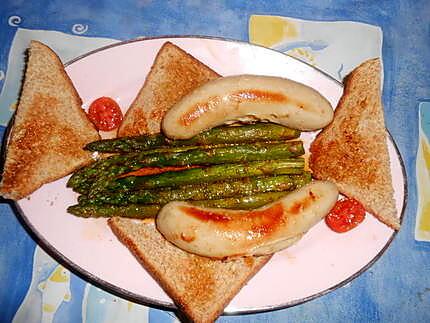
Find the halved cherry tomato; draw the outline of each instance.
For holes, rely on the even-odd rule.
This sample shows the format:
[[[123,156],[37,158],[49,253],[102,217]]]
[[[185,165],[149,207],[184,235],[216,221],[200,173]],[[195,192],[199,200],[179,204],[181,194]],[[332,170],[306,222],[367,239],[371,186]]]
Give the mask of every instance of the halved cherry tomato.
[[[111,98],[107,97],[100,97],[91,103],[88,112],[89,119],[91,120],[98,130],[109,131],[115,129],[119,126],[122,121],[123,117],[122,111],[116,101]]]
[[[328,226],[334,231],[340,233],[346,232],[354,228],[360,224],[364,220],[366,211],[364,207],[361,203],[356,200],[352,198],[345,198],[336,202],[335,206],[332,209],[329,214],[325,217],[325,221]]]

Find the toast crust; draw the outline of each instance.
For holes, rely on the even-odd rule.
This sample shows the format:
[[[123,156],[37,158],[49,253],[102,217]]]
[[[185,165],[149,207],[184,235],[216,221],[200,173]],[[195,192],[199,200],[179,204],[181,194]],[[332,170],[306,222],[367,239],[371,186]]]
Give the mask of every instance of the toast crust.
[[[318,134],[310,148],[310,167],[315,178],[336,182],[340,192],[361,202],[367,210],[385,224],[396,230],[400,229],[400,223],[395,205],[391,174],[386,132],[381,97],[381,65],[379,59],[372,59],[361,64],[348,75],[345,81],[344,93],[335,111],[333,122]]]
[[[113,232],[160,285],[163,289],[172,299],[182,313],[190,320],[194,322],[213,322],[223,311],[233,298],[248,281],[270,260],[271,256],[247,257],[226,261],[210,259],[185,252],[168,242],[156,229],[154,221],[138,220],[115,217],[108,220],[109,225]]]
[[[166,42],[160,49],[141,89],[125,114],[123,121],[118,130],[118,137],[147,134],[159,133],[161,121],[167,110],[183,97],[194,89],[213,79],[220,77],[217,73],[183,50],[170,42]]]
[[[24,84],[15,116],[8,145],[2,180],[0,184],[0,193],[3,197],[18,200],[30,194],[44,184],[63,177],[91,161],[91,154],[82,149],[88,142],[100,139],[99,134],[93,125],[87,118],[81,107],[82,102],[57,55],[48,46],[36,41],[32,41],[29,50],[29,57],[25,74]]]

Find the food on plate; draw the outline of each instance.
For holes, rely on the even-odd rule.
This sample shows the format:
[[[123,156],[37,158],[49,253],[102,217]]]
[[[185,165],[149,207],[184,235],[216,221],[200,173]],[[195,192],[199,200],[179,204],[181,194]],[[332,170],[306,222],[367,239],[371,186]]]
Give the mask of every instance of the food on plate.
[[[172,299],[186,320],[197,322],[214,322],[233,298],[241,289],[269,260],[272,256],[244,257],[228,261],[215,260],[191,254],[176,247],[163,238],[161,234],[155,228],[154,221],[136,220],[116,217],[108,220],[109,226],[118,238],[135,256]]]
[[[86,218],[98,218],[103,217],[107,218],[112,217],[122,217],[139,219],[154,218],[160,209],[162,207],[158,204],[130,204],[124,205],[102,204],[92,204],[82,203],[67,207],[67,212],[76,216]]]
[[[336,185],[330,182],[320,181],[314,181],[274,202],[261,208],[249,211],[198,207],[186,202],[170,202],[161,209],[156,218],[156,225],[161,234],[169,241],[183,250],[202,256],[220,259],[243,256],[272,254],[288,247],[299,240],[308,230],[325,217],[335,204],[338,198],[338,191]]]
[[[157,133],[160,132],[160,123],[166,111],[181,98],[195,88],[211,80],[219,77],[219,75],[201,62],[177,46],[167,41],[160,49],[144,84],[124,116],[124,120],[118,130],[118,137]]]
[[[90,104],[89,115],[97,128],[104,131],[118,128],[118,139],[101,140],[94,126],[80,107],[81,103],[58,58],[45,46],[37,42],[32,42],[26,80],[10,142],[1,192],[16,199],[24,196],[46,182],[63,176],[80,167],[69,179],[67,185],[80,194],[78,204],[68,207],[68,212],[81,217],[106,217],[111,230],[133,254],[173,300],[185,318],[198,322],[214,321],[244,285],[270,258],[272,254],[295,243],[332,208],[338,196],[338,187],[329,181],[313,181],[305,164],[303,143],[298,139],[301,131],[320,129],[333,121],[332,107],[318,92],[301,84],[281,78],[247,75],[222,77],[172,43],[167,42],[162,46],[144,83],[121,123],[120,109],[111,98],[103,97]],[[373,86],[361,86],[368,98],[358,103],[375,103]],[[94,151],[111,154],[91,163],[91,155]],[[347,92],[340,104],[349,105],[349,92],[356,93],[347,83]],[[214,127],[235,121],[254,122],[247,125],[238,124]],[[159,134],[162,118],[165,134]],[[363,116],[355,111],[351,118]],[[22,171],[11,177],[20,166]],[[379,158],[379,149],[372,152]],[[319,152],[315,143],[313,154]],[[331,163],[339,164],[335,157]],[[348,139],[360,141],[355,136]],[[317,166],[313,171],[319,175]],[[341,112],[335,116],[348,114]]]
[[[214,133],[209,132],[196,139],[194,137],[187,142],[191,144],[203,143],[209,141],[218,143],[214,145],[210,144],[199,146],[183,146],[175,141],[169,141],[170,146],[159,146],[161,137],[156,138],[140,137],[150,147],[137,152],[115,155],[102,159],[75,172],[68,181],[67,186],[80,193],[86,193],[93,186],[95,181],[99,182],[114,178],[130,172],[137,171],[143,167],[154,166],[181,166],[196,163],[207,165],[225,162],[237,162],[296,156],[304,153],[301,141],[284,141],[290,138],[293,133],[288,129],[283,132],[278,128],[282,126],[269,125],[265,127],[254,126],[243,126],[246,130],[239,130],[243,127],[237,127],[221,128],[226,130],[228,139],[227,143],[221,141],[224,137],[218,128]],[[281,135],[284,139],[276,138],[280,141],[266,142],[260,135],[266,133]],[[96,141],[96,145],[107,147],[113,140]],[[234,134],[246,135],[248,139],[233,139]],[[246,143],[249,138],[253,138],[253,143],[239,145],[242,141]],[[126,141],[133,141],[132,137],[127,137]],[[236,128],[231,132],[230,128]]]
[[[105,131],[110,131],[118,128],[122,121],[123,117],[121,109],[116,101],[109,97],[100,97],[92,102],[89,107],[88,111],[88,115],[91,122],[95,125],[98,130]]]
[[[179,171],[191,168],[197,168],[201,166],[194,165],[196,166],[190,165],[186,165],[184,166],[173,166],[153,167],[144,167],[139,169],[135,171],[132,171],[122,175],[119,175],[119,177],[136,176],[142,176],[160,174],[165,172],[174,171]]]
[[[387,144],[387,136],[384,121],[383,108],[381,100],[381,65],[379,59],[372,59],[363,63],[352,71],[346,78],[344,93],[336,109],[333,122],[322,131],[318,135],[311,145],[310,150],[310,167],[315,178],[334,181],[342,193],[361,202],[366,210],[387,225],[396,230],[400,229],[400,221],[397,215],[390,169],[390,162]]]
[[[155,218],[162,206],[162,204],[132,204],[120,205],[104,203],[105,204],[94,204],[85,202],[68,207],[68,212],[80,217],[111,217],[118,216],[138,219]],[[193,205],[218,208],[239,209],[243,210],[254,209],[271,203],[285,196],[291,190],[267,192],[263,193],[255,193],[251,195],[242,195],[235,197],[229,197],[217,199],[192,201]]]
[[[124,190],[130,189],[164,187],[198,183],[202,180],[209,181],[222,180],[228,178],[241,178],[249,176],[260,176],[270,174],[299,174],[303,173],[305,163],[302,157],[293,157],[299,153],[287,149],[287,145],[260,147],[256,145],[255,147],[236,147],[238,151],[249,155],[227,154],[234,147],[211,149],[204,151],[200,155],[200,161],[204,161],[204,163],[187,164],[182,161],[192,161],[194,151],[187,151],[173,154],[161,160],[159,154],[149,155],[125,156],[129,158],[113,158],[100,163],[102,169],[92,168],[90,173],[84,174],[78,178],[73,178],[73,182],[69,181],[68,186],[78,193],[94,195],[94,193],[107,189],[111,190],[118,189]],[[181,166],[179,165],[195,166],[199,165],[202,167],[189,167],[183,170],[164,172],[151,176],[121,176],[125,174],[149,166],[173,166],[171,165]],[[265,159],[269,156],[273,156],[271,160]]]
[[[234,186],[226,186],[225,181],[243,181],[260,185],[263,192],[244,195],[194,201],[197,205],[230,208],[256,208],[284,197],[287,191],[277,191],[281,186],[272,182],[274,190],[269,190],[270,177],[289,175],[303,177],[294,184],[301,187],[311,179],[304,169],[304,160],[299,157],[270,160],[249,161],[245,163],[234,162],[212,165],[190,165],[199,167],[180,170],[174,170],[146,176],[134,176],[129,172],[141,171],[146,167],[152,167],[139,162],[151,156],[180,156],[190,158],[199,154],[200,161],[220,158],[224,163],[226,157],[221,157],[220,152],[230,152],[228,159],[238,161],[250,158],[238,150],[247,148],[252,156],[251,150],[260,150],[261,156],[257,159],[267,159],[277,146],[280,157],[291,154],[291,147],[296,146],[296,156],[302,154],[302,144],[285,141],[298,137],[301,132],[287,128],[268,124],[229,128],[213,129],[192,139],[186,143],[166,139],[159,136],[134,138],[125,138],[126,145],[133,147],[138,142],[138,149],[119,148],[119,154],[96,162],[80,171],[68,182],[73,189],[83,193],[79,199],[80,204],[69,207],[69,212],[82,216],[104,216],[111,217],[108,222],[112,230],[129,249],[172,299],[180,310],[187,318],[197,322],[213,321],[252,276],[269,260],[271,256],[245,257],[226,262],[197,256],[181,250],[164,239],[155,227],[153,219],[138,220],[119,216],[135,217],[156,216],[162,204],[90,204],[89,199],[111,193],[127,195],[150,190],[157,194],[166,194],[167,189],[173,191],[171,195],[187,185],[220,185],[234,193]],[[162,47],[141,91],[127,114],[119,130],[118,136],[152,134],[159,132],[161,119],[166,111],[184,95],[211,79],[218,78],[217,74],[169,42]],[[126,182],[124,188],[117,191],[117,185],[122,185]],[[285,190],[291,189],[291,183],[286,183]],[[136,186],[131,182],[136,178]],[[157,167],[170,167],[163,164]],[[212,156],[206,152],[217,153]],[[114,141],[104,142],[109,145]]]
[[[203,131],[228,122],[243,121],[268,121],[281,124],[285,126],[304,131],[321,129],[330,123],[333,117],[333,109],[328,101],[316,90],[300,83],[284,78],[269,76],[247,75],[237,75],[224,77],[210,81],[186,95],[168,110],[162,121],[162,130],[168,137],[176,139],[187,139]]]
[[[7,146],[7,151],[2,180],[0,184],[0,194],[6,198],[17,200],[27,196],[44,184],[60,178],[91,161],[91,153],[81,149],[89,142],[100,139],[99,134],[87,117],[81,106],[82,102],[71,81],[66,73],[59,57],[47,46],[37,41],[32,41],[29,50],[29,55],[22,92],[14,119],[10,137]]]
[[[67,186],[82,194],[87,194],[92,187],[101,186],[102,183],[121,181],[124,175],[139,175],[140,171],[149,166],[189,166],[188,168],[202,167],[209,165],[232,163],[239,163],[263,160],[276,159],[282,159],[290,162],[290,166],[284,165],[282,166],[292,168],[303,167],[304,161],[298,158],[294,160],[288,160],[304,154],[303,142],[299,141],[286,141],[284,142],[257,142],[250,144],[225,145],[207,146],[184,146],[150,149],[135,153],[130,153],[115,155],[100,160],[79,170],[72,175],[68,181]],[[136,176],[140,178],[145,178],[142,176]],[[201,175],[205,175],[206,171]]]
[[[177,187],[156,188],[131,191],[121,191],[103,192],[91,197],[86,195],[79,196],[77,205],[73,205],[67,208],[69,213],[83,217],[100,217],[121,216],[137,218],[155,217],[159,209],[168,202],[181,200],[192,201],[196,205],[211,207],[221,207],[233,209],[249,209],[259,207],[274,201],[284,196],[288,193],[303,186],[312,180],[309,172],[297,175],[287,175],[248,177],[236,180],[227,179],[223,181],[212,182],[205,182]]]
[[[121,191],[131,191],[139,189],[152,189],[166,187],[179,187],[183,185],[194,184],[198,184],[203,181],[208,182],[212,182],[230,179],[236,179],[255,176],[290,174],[302,174],[304,171],[304,160],[301,158],[255,161],[242,164],[222,164],[198,168],[193,168],[175,172],[167,172],[151,176],[132,176],[110,179],[106,181],[102,178],[100,182],[96,181],[88,194],[91,198],[101,192],[118,190]]]
[[[306,183],[310,180],[309,174],[304,170],[305,163],[302,157],[284,159],[255,161],[243,164],[236,163],[194,167],[190,164],[188,168],[177,170],[161,171],[155,174],[139,176],[132,175],[128,176],[115,176],[113,169],[108,168],[107,174],[102,171],[94,178],[87,179],[73,187],[75,191],[82,194],[78,199],[80,207],[90,204],[102,204],[134,198],[135,203],[141,191],[152,190],[152,195],[161,190],[184,189],[191,186],[217,185],[219,187],[224,186],[225,190],[222,194],[226,195],[230,192],[238,191],[236,182],[241,181],[249,184],[247,190],[243,184],[241,195],[235,194],[236,199],[242,196],[251,196],[258,192],[281,191],[287,192],[293,188],[288,182],[283,183],[279,181],[287,178],[280,175],[290,175],[290,182],[294,181],[296,188]],[[183,196],[191,200],[193,190],[183,191]],[[128,169],[126,165],[113,168],[118,173],[123,169]],[[75,207],[67,209],[74,214],[82,208]],[[170,191],[167,195],[173,197],[176,191]],[[254,186],[253,192],[248,188]],[[205,200],[211,197],[206,195]],[[221,183],[227,181],[229,183]]]
[[[158,151],[154,152],[148,151],[136,154],[131,154],[128,161],[126,158],[122,159],[122,166],[129,161],[133,166],[133,168],[139,168],[149,166],[174,166],[197,165],[208,165],[230,163],[240,163],[260,160],[283,159],[301,156],[304,154],[304,149],[301,141],[291,141],[287,142],[275,142],[273,143],[259,142],[248,144],[241,144],[229,146],[201,147],[194,147],[188,150],[175,152],[176,148],[171,151]],[[110,160],[116,160],[114,157]]]
[[[356,200],[352,198],[344,198],[337,201],[335,205],[330,212],[325,218],[326,224],[334,231],[339,233],[343,233],[351,230],[357,226],[364,221],[366,212],[364,207],[361,203]]]
[[[109,191],[101,193],[89,200],[84,194],[79,197],[79,202],[83,201],[82,197],[85,197],[85,204],[106,204],[124,205],[136,203],[137,204],[164,204],[171,201],[186,200],[192,200],[196,201],[200,200],[213,199],[251,195],[256,193],[288,191],[298,188],[311,181],[311,176],[309,172],[304,172],[303,174],[293,175],[262,176],[233,179],[228,178],[222,181],[211,182],[205,181],[191,185],[182,185],[178,187],[170,187],[163,189],[157,189],[152,190],[148,189],[127,191]]]
[[[164,149],[171,147],[203,146],[220,145],[260,142],[281,141],[298,138],[301,135],[299,130],[269,123],[256,123],[245,125],[232,127],[228,126],[217,127],[201,133],[187,140],[171,140],[161,133],[146,135],[123,137],[102,140],[89,143],[84,149],[92,151],[112,153],[134,152],[157,148]]]

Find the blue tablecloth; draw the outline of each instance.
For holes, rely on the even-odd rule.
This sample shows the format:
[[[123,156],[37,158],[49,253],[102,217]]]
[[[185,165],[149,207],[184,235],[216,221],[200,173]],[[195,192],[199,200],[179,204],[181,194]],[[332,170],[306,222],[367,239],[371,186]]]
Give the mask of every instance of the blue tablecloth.
[[[126,39],[142,36],[173,35],[206,35],[248,40],[248,20],[251,14],[277,15],[328,21],[337,20],[353,20],[378,25],[382,28],[384,36],[383,50],[384,64],[384,100],[387,126],[398,146],[405,164],[408,177],[408,202],[402,229],[382,258],[363,274],[349,284],[324,296],[304,304],[282,310],[246,316],[222,316],[219,322],[366,322],[370,321],[393,322],[430,322],[430,243],[414,241],[416,202],[415,158],[418,144],[418,103],[430,98],[430,4],[428,0],[414,1],[347,1],[343,0],[321,1],[304,0],[300,1],[200,1],[196,0],[176,1],[131,0],[123,1],[106,0],[96,1],[71,0],[67,1],[31,1],[5,0],[0,7],[0,87],[2,87],[7,67],[9,49],[17,27],[32,29],[56,30],[71,34]],[[11,322],[29,287],[32,274],[33,256],[36,244],[29,233],[23,228],[9,206],[0,203],[0,322]],[[70,302],[63,310],[61,322],[82,322],[80,302]],[[172,322],[169,313],[150,308],[149,315],[150,322]],[[85,282],[73,274],[74,286],[73,294],[78,296],[84,294]]]

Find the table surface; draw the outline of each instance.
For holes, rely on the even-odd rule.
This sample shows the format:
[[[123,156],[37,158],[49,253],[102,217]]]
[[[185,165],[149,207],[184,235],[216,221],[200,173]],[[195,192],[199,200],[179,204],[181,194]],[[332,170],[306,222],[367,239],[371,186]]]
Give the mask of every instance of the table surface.
[[[9,49],[17,27],[7,23],[11,16],[20,16],[19,27],[33,29],[56,30],[72,34],[71,25],[80,24],[88,26],[84,36],[109,37],[119,39],[128,39],[140,36],[177,35],[208,35],[248,41],[248,20],[251,14],[277,15],[326,21],[351,20],[378,25],[383,29],[384,87],[384,101],[387,127],[398,146],[405,164],[408,180],[408,197],[403,226],[390,247],[371,268],[347,285],[312,301],[283,310],[244,316],[222,316],[219,322],[321,322],[365,322],[369,321],[392,322],[424,322],[430,320],[430,243],[414,241],[415,216],[417,205],[415,170],[415,159],[418,143],[418,103],[430,99],[430,4],[429,0],[415,1],[348,1],[344,0],[300,1],[221,1],[175,0],[165,1],[137,0],[117,1],[113,0],[91,1],[76,0],[34,1],[4,0],[0,8],[0,71],[6,71]],[[12,320],[26,293],[31,279],[33,255],[37,244],[21,225],[8,204],[0,204],[0,322],[8,322]],[[4,78],[0,78],[0,89],[3,84]]]

